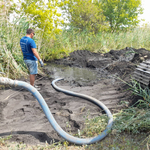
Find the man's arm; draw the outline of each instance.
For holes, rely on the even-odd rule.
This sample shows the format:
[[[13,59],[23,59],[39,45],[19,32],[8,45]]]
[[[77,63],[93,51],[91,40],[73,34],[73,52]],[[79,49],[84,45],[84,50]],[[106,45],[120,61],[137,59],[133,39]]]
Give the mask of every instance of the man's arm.
[[[40,57],[37,51],[36,52],[36,48],[32,48],[32,51],[35,57],[39,60],[40,60]]]
[[[39,55],[37,51],[36,52],[36,48],[32,48],[32,51],[34,55],[38,60],[40,63],[42,68],[44,65],[42,60],[41,60]]]

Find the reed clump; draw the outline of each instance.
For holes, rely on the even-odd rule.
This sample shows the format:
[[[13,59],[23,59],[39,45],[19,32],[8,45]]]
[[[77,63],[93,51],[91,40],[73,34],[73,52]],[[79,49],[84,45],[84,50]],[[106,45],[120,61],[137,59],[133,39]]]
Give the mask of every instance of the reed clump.
[[[26,76],[27,74],[27,70],[25,65],[23,61],[23,58],[19,42],[21,37],[24,34],[27,27],[28,26],[23,25],[22,20],[23,22],[23,18],[13,23],[13,24],[9,22],[9,20],[3,16],[3,19],[1,16],[1,20],[0,25],[1,26],[0,31],[0,72],[2,72],[5,74],[0,74],[0,76],[3,76],[13,78],[18,78],[21,76]]]
[[[150,36],[149,34],[150,30],[150,26],[148,25],[142,27],[138,27],[134,29],[126,31],[114,32],[113,33],[109,32],[101,32],[97,34],[94,34],[86,31],[80,32],[71,29],[69,30],[63,30],[61,34],[56,36],[56,39],[54,43],[54,46],[58,45],[59,42],[59,48],[64,49],[65,49],[67,53],[76,50],[82,50],[86,49],[95,52],[101,52],[105,53],[111,50],[112,49],[116,50],[118,49],[122,49],[126,47],[140,48],[144,48],[148,50],[149,50],[150,44]]]

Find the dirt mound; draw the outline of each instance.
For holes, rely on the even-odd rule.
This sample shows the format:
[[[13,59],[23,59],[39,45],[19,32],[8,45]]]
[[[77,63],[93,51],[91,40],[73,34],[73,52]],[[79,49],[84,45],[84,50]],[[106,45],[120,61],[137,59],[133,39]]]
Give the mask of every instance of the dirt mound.
[[[71,53],[69,57],[64,58],[60,60],[53,61],[58,64],[62,64],[70,66],[74,66],[83,68],[87,68],[96,70],[99,75],[97,82],[94,81],[91,85],[80,82],[80,86],[78,86],[77,81],[72,82],[65,80],[58,83],[58,87],[59,86],[65,89],[84,94],[94,97],[102,102],[113,112],[116,110],[126,107],[122,102],[129,102],[135,98],[131,97],[129,92],[124,92],[125,87],[120,81],[116,79],[116,76],[128,81],[130,76],[133,72],[137,65],[144,60],[150,59],[150,52],[142,48],[140,49],[128,48],[120,50],[112,50],[105,54],[97,53],[93,53],[87,50],[78,50]],[[11,88],[6,89],[8,90],[0,90],[0,136],[4,136],[12,134],[11,141],[16,141],[34,145],[43,143],[47,141],[49,144],[54,138],[56,142],[57,141],[62,139],[54,130],[51,126],[37,101],[30,92],[23,89]],[[40,87],[40,92],[43,97],[48,105],[54,117],[58,123],[65,131],[73,134],[77,133],[78,129],[82,130],[83,129],[86,117],[92,118],[96,116],[100,115],[104,112],[99,108],[91,103],[79,98],[66,95],[56,91],[52,88],[51,83],[53,79],[47,77],[43,77],[39,76],[36,81],[36,85]],[[26,82],[29,80],[25,80]]]
[[[110,74],[113,73],[113,74],[115,73],[119,75],[123,75],[124,73],[129,74],[134,71],[134,70],[136,66],[137,65],[144,60],[150,59],[150,51],[147,50],[143,48],[139,49],[136,49],[127,47],[121,50],[111,50],[107,53],[105,54],[97,53],[93,53],[87,50],[78,50],[71,53],[70,52],[70,56],[60,60],[56,60],[55,63],[59,64],[70,65],[68,66],[87,67],[92,69],[96,69],[101,71],[106,69]]]
[[[112,59],[103,57],[103,54],[95,53],[93,53],[87,50],[78,50],[73,52],[71,52],[69,57],[59,60],[56,60],[55,63],[63,64],[71,66],[84,67],[95,68],[99,68],[104,66],[111,62],[111,60]]]

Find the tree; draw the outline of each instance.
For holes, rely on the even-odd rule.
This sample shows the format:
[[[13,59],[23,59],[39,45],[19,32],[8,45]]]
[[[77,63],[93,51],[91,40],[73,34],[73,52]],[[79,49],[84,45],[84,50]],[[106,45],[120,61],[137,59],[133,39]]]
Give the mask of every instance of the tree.
[[[45,0],[24,0],[22,3],[20,0],[21,4],[21,8],[20,12],[22,12],[23,11],[27,17],[29,17],[31,21],[30,22],[30,28],[32,25],[35,29],[37,26],[37,28],[41,33],[41,38],[48,38],[53,35],[58,33],[62,30],[57,27],[62,23],[63,23],[63,19],[62,21],[59,17],[62,15],[57,11],[58,7],[58,0],[49,0],[46,4]]]
[[[97,4],[101,6],[103,10],[103,14],[106,16],[106,20],[109,21],[109,24],[112,31],[118,30],[122,28],[123,29],[127,29],[131,27],[135,27],[140,21],[139,19],[138,21],[138,15],[143,13],[143,9],[141,7],[141,0],[99,0],[101,1]]]
[[[78,29],[82,31],[84,30],[88,30],[88,31],[96,33],[100,31],[106,30],[108,26],[108,24],[105,20],[105,15],[104,17],[102,9],[95,4],[94,1],[90,0],[64,0],[64,5],[62,5],[62,9],[65,10],[65,17],[67,13],[68,15],[69,26],[74,27],[72,28]]]

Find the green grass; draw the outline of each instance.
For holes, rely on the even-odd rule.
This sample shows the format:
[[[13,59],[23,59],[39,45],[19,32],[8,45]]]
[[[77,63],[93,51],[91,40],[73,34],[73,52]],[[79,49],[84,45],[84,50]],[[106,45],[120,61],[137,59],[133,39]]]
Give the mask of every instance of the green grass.
[[[148,34],[150,31],[150,26],[145,26],[147,27],[136,28],[136,29],[125,32],[121,31],[117,33],[104,32],[96,34],[97,35],[90,34],[92,33],[84,32],[79,33],[77,32],[72,30],[64,31],[59,35],[56,36],[56,39],[54,43],[54,47],[57,45],[59,49],[65,49],[68,53],[73,51],[76,50],[82,50],[86,49],[95,52],[101,52],[105,53],[111,50],[112,49],[116,50],[117,49],[122,49],[126,47],[141,48],[145,48],[149,50],[150,49],[150,45],[149,41],[150,39],[150,35]]]
[[[118,134],[113,133],[111,134],[110,134],[103,140],[94,144],[89,145],[85,145],[79,146],[72,144],[67,143],[69,142],[60,142],[52,144],[45,143],[44,145],[29,145],[21,143],[12,142],[6,141],[5,142],[2,146],[0,143],[0,148],[4,150],[148,150],[148,149],[150,145],[150,136],[145,135],[147,134],[134,135],[122,134],[124,133]]]

